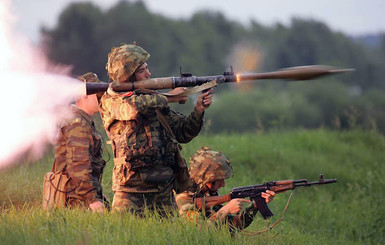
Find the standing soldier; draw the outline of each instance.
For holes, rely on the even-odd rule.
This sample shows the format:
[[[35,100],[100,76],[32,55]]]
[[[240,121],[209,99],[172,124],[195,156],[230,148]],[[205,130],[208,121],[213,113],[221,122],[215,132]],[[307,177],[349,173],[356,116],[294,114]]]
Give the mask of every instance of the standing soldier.
[[[176,195],[176,200],[179,210],[180,215],[193,221],[200,217],[201,213],[195,205],[194,202],[195,198],[218,196],[218,190],[225,186],[225,179],[231,178],[233,175],[233,170],[227,157],[220,152],[210,150],[208,147],[203,147],[190,157],[190,165],[189,172],[193,185],[190,190]],[[258,210],[257,206],[249,200],[237,198],[232,200],[227,203],[228,204],[215,206],[210,209],[203,212],[204,216],[207,217],[209,222],[214,223],[228,223],[232,232],[233,231],[246,228],[251,224]],[[261,195],[265,200],[268,203],[273,200],[275,193],[268,190]],[[241,212],[244,203],[250,203],[246,209]]]
[[[97,212],[103,212],[108,206],[108,202],[102,193],[102,187],[101,183],[103,170],[106,163],[102,157],[102,137],[96,130],[92,116],[99,110],[97,94],[93,94],[81,98],[71,105],[71,110],[74,116],[64,121],[60,129],[58,137],[55,146],[55,160],[52,168],[53,172],[57,172],[61,171],[70,177],[66,187],[66,206],[71,207],[85,207]],[[87,73],[78,79],[87,82],[99,82],[95,73]]]
[[[212,103],[212,96],[211,91],[201,94],[198,98],[195,108],[188,117],[170,110],[169,102],[183,102],[187,100],[187,96],[179,97],[167,97],[153,91],[135,91],[123,93],[114,92],[110,85],[109,89],[102,97],[100,110],[104,125],[112,144],[114,158],[113,183],[114,198],[112,206],[116,211],[129,210],[141,215],[145,207],[152,210],[164,211],[164,208],[173,210],[177,209],[173,192],[176,187],[178,176],[178,168],[184,164],[183,159],[178,159],[180,147],[178,143],[187,143],[197,136],[203,124],[204,110]],[[150,78],[151,74],[146,62],[150,56],[144,49],[134,44],[130,44],[112,48],[106,66],[111,83],[131,83]],[[183,92],[186,88],[176,88],[169,93],[178,94]],[[186,178],[188,182],[188,173],[186,168]]]

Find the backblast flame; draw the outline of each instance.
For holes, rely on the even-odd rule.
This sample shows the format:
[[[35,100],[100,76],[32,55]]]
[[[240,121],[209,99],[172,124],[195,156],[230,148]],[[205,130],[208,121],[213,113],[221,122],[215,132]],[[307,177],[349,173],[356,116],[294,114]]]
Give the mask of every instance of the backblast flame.
[[[85,94],[84,88],[84,84],[68,76],[69,67],[55,66],[55,74],[47,70],[52,70],[52,66],[40,51],[23,37],[12,32],[12,22],[15,18],[10,11],[10,1],[1,0],[0,3],[0,54],[0,72],[2,80],[2,92],[0,95],[0,104],[2,105],[0,125],[0,133],[1,137],[0,150],[0,168],[12,163],[16,163],[19,158],[27,153],[30,160],[34,160],[43,154],[48,143],[53,141],[57,132],[57,125],[64,118],[69,116],[67,108],[69,103],[75,100]]]

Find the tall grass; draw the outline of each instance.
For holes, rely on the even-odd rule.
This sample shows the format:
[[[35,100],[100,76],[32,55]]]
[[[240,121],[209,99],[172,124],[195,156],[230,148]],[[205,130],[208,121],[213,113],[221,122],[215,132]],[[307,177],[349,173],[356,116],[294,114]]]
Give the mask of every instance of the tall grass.
[[[290,179],[301,179],[316,180],[321,172],[327,178],[338,178],[338,183],[310,188],[296,189],[282,222],[272,230],[257,236],[249,236],[242,232],[231,236],[225,227],[214,228],[202,221],[194,224],[177,217],[162,219],[150,213],[146,218],[138,218],[128,213],[109,213],[100,215],[78,210],[60,210],[52,212],[48,215],[40,209],[41,192],[44,173],[49,171],[53,160],[51,154],[35,163],[21,165],[11,169],[0,170],[0,205],[0,244],[182,244],[355,244],[385,244],[385,179],[385,140],[383,136],[373,131],[356,131],[334,132],[321,129],[312,131],[302,130],[286,132],[272,132],[264,134],[236,134],[209,136],[200,136],[188,144],[183,146],[183,154],[187,158],[203,145],[219,150],[229,157],[234,170],[234,177],[228,180],[220,194],[228,193],[233,187],[260,183],[271,180]],[[252,232],[264,229],[279,218],[283,210],[290,192],[277,195],[269,207],[276,215],[270,220],[264,221],[259,215],[246,231]],[[111,160],[106,167],[103,182],[104,190],[112,201],[111,182],[111,172],[113,165]]]

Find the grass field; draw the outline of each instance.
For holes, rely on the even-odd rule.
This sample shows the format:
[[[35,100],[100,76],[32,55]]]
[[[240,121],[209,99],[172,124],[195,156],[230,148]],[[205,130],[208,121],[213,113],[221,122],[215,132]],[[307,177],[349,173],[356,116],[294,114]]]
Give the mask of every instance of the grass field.
[[[187,145],[183,145],[183,155],[187,158],[203,145],[219,150],[229,157],[234,170],[234,177],[226,182],[226,186],[220,194],[224,194],[237,186],[256,184],[271,180],[300,179],[317,180],[320,173],[324,174],[325,178],[335,178],[339,181],[335,184],[293,190],[292,200],[285,214],[285,219],[272,230],[256,236],[250,236],[248,233],[264,229],[279,219],[291,191],[278,195],[268,207],[276,214],[271,220],[265,221],[259,215],[248,229],[232,237],[225,227],[212,228],[202,220],[195,225],[177,217],[161,220],[150,213],[147,218],[140,219],[128,214],[109,213],[100,215],[76,210],[64,210],[52,212],[48,215],[40,209],[42,185],[44,173],[50,170],[53,159],[51,153],[33,164],[25,164],[0,171],[0,244],[165,244],[385,244],[385,138],[375,131],[356,131],[336,132],[320,129],[311,131],[303,130],[265,133],[261,134],[235,134],[211,136],[200,136]],[[112,160],[106,167],[103,182],[104,190],[112,201],[111,182]]]

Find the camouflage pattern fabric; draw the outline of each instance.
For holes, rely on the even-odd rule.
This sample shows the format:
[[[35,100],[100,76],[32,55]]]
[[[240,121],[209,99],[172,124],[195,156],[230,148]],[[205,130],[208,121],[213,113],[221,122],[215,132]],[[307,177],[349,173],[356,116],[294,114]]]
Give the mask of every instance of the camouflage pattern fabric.
[[[233,232],[247,228],[252,222],[254,218],[258,211],[259,210],[255,209],[252,203],[247,206],[244,211],[237,215],[225,214],[221,211],[222,205],[217,205],[209,209],[204,212],[198,210],[194,203],[195,198],[207,197],[214,196],[218,196],[218,192],[211,192],[207,190],[202,190],[195,182],[193,187],[190,191],[186,191],[182,193],[176,195],[175,199],[177,204],[180,216],[184,217],[193,222],[196,222],[198,219],[203,218],[207,219],[208,222],[214,225],[227,223],[229,226],[229,230]]]
[[[190,165],[189,169],[190,177],[193,182],[193,187],[188,191],[176,195],[176,201],[180,215],[187,218],[192,221],[196,221],[200,217],[208,218],[208,222],[215,224],[227,222],[231,231],[234,231],[248,227],[252,222],[257,212],[257,211],[251,203],[242,213],[236,215],[229,215],[222,213],[221,209],[224,205],[219,205],[212,207],[208,210],[202,212],[198,210],[194,203],[195,198],[218,196],[218,193],[210,191],[205,185],[210,182],[227,179],[233,176],[233,170],[227,157],[220,152],[211,150],[210,148],[204,146],[190,157]]]
[[[113,185],[113,191],[116,193],[120,192],[145,194],[146,200],[138,201],[138,205],[124,205],[125,207],[132,208],[142,207],[142,204],[151,205],[148,200],[149,193],[166,193],[167,196],[172,194],[166,189],[174,183],[175,175],[173,169],[176,163],[175,159],[175,155],[177,151],[178,143],[187,143],[197,136],[203,124],[203,115],[194,110],[188,117],[171,110],[164,95],[156,94],[139,94],[135,92],[121,93],[116,93],[110,90],[101,98],[100,110],[104,127],[111,141],[114,156]],[[158,110],[164,115],[172,130],[176,138],[175,140],[169,135],[161,125],[154,110]],[[119,199],[123,195],[115,196],[113,208],[118,208],[117,203],[126,202]]]
[[[112,204],[114,211],[123,212],[128,210],[137,215],[142,216],[144,215],[146,209],[150,211],[157,211],[161,216],[166,217],[171,214],[173,214],[173,210],[177,210],[177,207],[172,189],[173,189],[173,185],[171,185],[162,192],[156,193],[132,193],[117,191],[114,194],[114,199]]]
[[[222,180],[227,179],[233,176],[233,171],[229,159],[225,155],[220,152],[211,150],[210,148],[204,146],[197,151],[194,155],[190,157],[190,164],[189,171],[191,179],[202,189],[208,182],[212,182],[216,180]]]
[[[196,207],[194,203],[194,199],[204,197],[216,196],[219,195],[215,192],[211,192],[207,190],[202,191],[195,182],[191,190],[176,195],[176,202],[178,207],[179,213],[182,217],[186,217],[193,221],[200,216],[210,218],[210,221],[215,221],[219,217],[213,216],[216,212],[218,212],[222,205],[218,205],[213,207],[205,212],[200,212]],[[223,219],[219,220],[224,222],[226,217],[220,217]]]
[[[78,79],[84,82],[100,82],[100,80],[99,80],[97,75],[96,74],[92,72],[87,72],[89,73],[86,73],[78,77]]]
[[[71,109],[73,113],[73,118],[66,120],[61,126],[55,147],[55,161],[53,167],[53,171],[58,171],[64,169],[71,178],[69,182],[68,190],[74,190],[67,194],[67,205],[71,207],[76,206],[83,206],[87,207],[92,203],[98,201],[103,201],[102,188],[101,182],[103,170],[106,164],[102,157],[102,137],[96,130],[92,118],[82,110],[74,105],[72,105]]]
[[[143,64],[151,56],[144,49],[139,46],[135,44],[126,44],[119,47],[113,47],[108,55],[108,61],[106,65],[106,69],[108,73],[109,78],[113,81],[122,82],[126,81],[136,70],[139,66]]]

